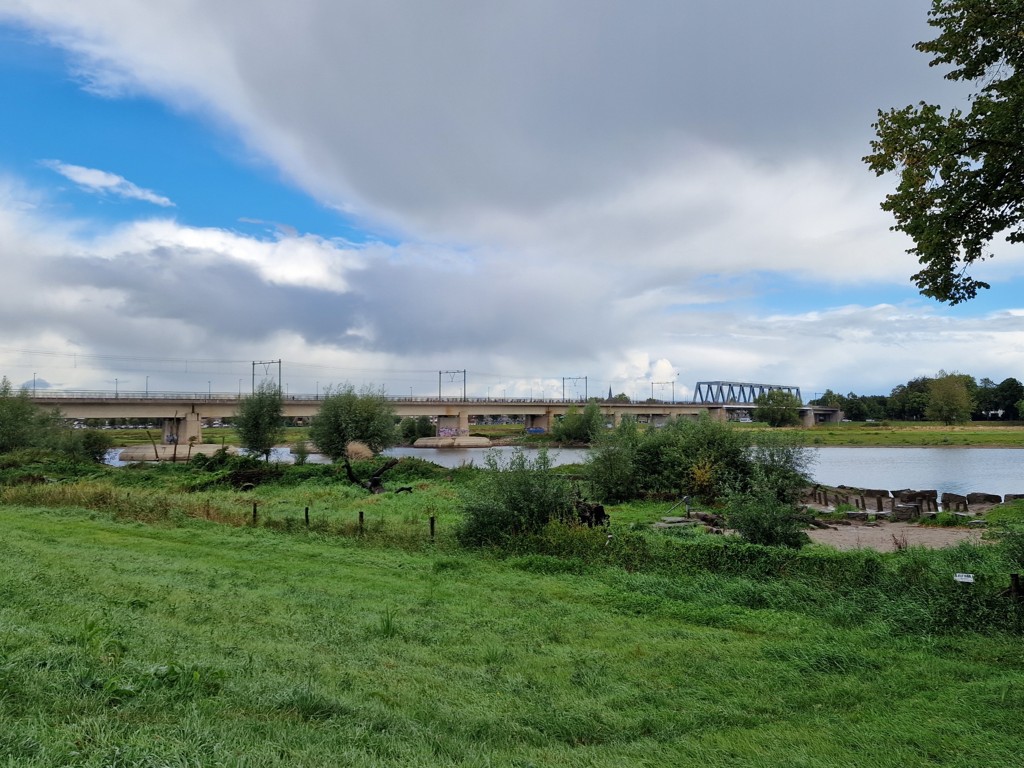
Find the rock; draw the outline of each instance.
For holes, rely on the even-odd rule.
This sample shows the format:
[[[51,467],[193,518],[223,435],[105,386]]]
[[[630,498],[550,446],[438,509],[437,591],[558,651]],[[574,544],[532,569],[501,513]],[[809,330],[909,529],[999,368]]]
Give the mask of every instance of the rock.
[[[943,511],[967,511],[969,503],[967,496],[953,493],[943,493],[941,499],[941,503]]]
[[[893,506],[892,514],[895,519],[901,521],[913,520],[921,515],[921,508],[919,504],[913,503],[898,503]]]
[[[998,504],[1002,503],[1002,497],[998,495],[985,493],[976,492],[967,494],[967,499],[969,504]]]

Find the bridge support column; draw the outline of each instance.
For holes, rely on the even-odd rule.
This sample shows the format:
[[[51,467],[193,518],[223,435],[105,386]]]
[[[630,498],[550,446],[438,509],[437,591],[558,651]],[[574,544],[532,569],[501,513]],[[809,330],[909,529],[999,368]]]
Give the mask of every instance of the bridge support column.
[[[199,413],[188,413],[180,417],[167,418],[163,419],[162,438],[163,444],[172,444],[176,442],[182,445],[188,445],[191,438],[197,444],[202,443],[202,423]]]
[[[551,419],[551,413],[544,413],[546,414],[527,415],[525,418],[525,428],[539,428],[544,430],[545,432],[550,431]]]
[[[469,418],[468,413],[459,411],[456,415],[450,415],[438,416],[437,424],[438,428],[438,435],[450,434],[461,435],[468,434],[469,428]]]

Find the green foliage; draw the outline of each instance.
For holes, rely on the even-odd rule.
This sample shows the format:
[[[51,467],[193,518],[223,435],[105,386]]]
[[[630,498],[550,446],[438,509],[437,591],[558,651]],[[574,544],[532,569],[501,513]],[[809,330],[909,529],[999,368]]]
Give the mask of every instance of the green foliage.
[[[807,449],[801,434],[793,432],[780,432],[763,430],[753,435],[754,442],[748,455],[751,462],[750,477],[746,487],[768,494],[777,501],[787,504],[797,504],[801,490],[807,485],[816,455]]]
[[[637,422],[632,417],[624,417],[613,431],[604,435],[595,446],[585,467],[585,473],[591,487],[599,498],[608,503],[619,503],[642,496],[645,490],[642,476],[638,470],[637,459],[639,448],[645,436]]]
[[[294,457],[294,463],[299,466],[305,465],[307,463],[310,451],[308,443],[304,440],[297,441],[292,448],[292,453]]]
[[[799,408],[803,405],[797,396],[783,390],[776,389],[769,391],[758,396],[755,401],[757,406],[756,420],[768,423],[772,427],[794,426],[800,423]]]
[[[488,452],[486,459],[487,473],[482,473],[476,484],[464,491],[462,502],[463,522],[458,538],[466,546],[501,545],[514,538],[539,533],[550,521],[565,518],[572,508],[573,493],[568,480],[551,470],[550,462],[546,451],[541,449],[533,460],[520,448],[503,460],[497,452]]]
[[[766,432],[752,433],[706,417],[695,420],[683,418],[671,421],[661,428],[644,430],[627,418],[613,431],[598,441],[585,468],[585,475],[596,497],[607,503],[618,503],[635,498],[665,496],[673,498],[689,495],[712,504],[731,492],[748,490],[754,487],[766,488],[780,500],[788,501],[794,498],[798,488],[805,484],[811,455],[804,446],[801,435],[772,435]]]
[[[81,460],[96,463],[103,463],[107,453],[114,445],[113,437],[107,432],[95,429],[88,429],[78,430],[65,428],[60,430],[58,434],[54,435],[54,447],[71,457]]]
[[[398,428],[402,438],[405,442],[410,443],[421,437],[429,437],[435,435],[436,429],[429,417],[424,415],[416,418],[408,417],[403,418],[399,424]]]
[[[727,500],[725,518],[729,527],[735,530],[745,539],[754,544],[798,548],[809,542],[809,537],[804,532],[805,524],[796,515],[793,505],[781,501],[769,491],[758,490],[734,495]]]
[[[929,401],[925,412],[929,419],[942,422],[947,425],[957,424],[969,421],[974,406],[969,386],[974,384],[973,378],[962,374],[954,373],[947,374],[941,370],[937,377],[929,380]]]
[[[598,402],[589,401],[581,413],[574,405],[569,407],[563,417],[555,421],[552,427],[552,434],[555,440],[564,443],[591,443],[601,435],[604,430],[605,419]]]
[[[235,425],[242,447],[254,454],[263,456],[268,462],[273,447],[283,438],[284,430],[282,394],[278,386],[270,380],[263,380],[253,394],[242,399],[235,418]]]
[[[43,412],[33,402],[27,389],[23,388],[16,393],[8,378],[4,376],[0,381],[0,454],[21,448],[52,445],[59,438],[60,424],[59,412]]]
[[[1018,2],[979,2],[975,0],[933,0],[928,23],[940,32],[935,39],[915,44],[916,49],[932,56],[930,64],[949,66],[945,79],[969,83],[969,113],[953,107],[945,115],[940,106],[927,103],[879,112],[870,154],[863,159],[876,174],[898,173],[898,186],[881,205],[895,217],[894,229],[907,233],[915,244],[908,252],[916,255],[923,268],[911,278],[923,294],[954,305],[973,298],[989,285],[968,275],[968,267],[991,256],[991,242],[1004,237],[1011,243],[1024,242],[1024,122],[1019,118],[1024,110],[1024,48],[1020,44],[1021,9]]]
[[[309,432],[310,437],[320,451],[335,461],[345,458],[348,444],[354,441],[362,442],[376,453],[396,444],[398,439],[393,408],[382,391],[367,388],[358,393],[350,383],[336,389],[328,388],[319,412],[313,419]]]

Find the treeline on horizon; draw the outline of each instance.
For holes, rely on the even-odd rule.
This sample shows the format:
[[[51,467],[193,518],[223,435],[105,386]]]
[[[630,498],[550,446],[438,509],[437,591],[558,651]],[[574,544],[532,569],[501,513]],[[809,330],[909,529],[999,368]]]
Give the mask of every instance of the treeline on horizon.
[[[1018,421],[1024,413],[1024,384],[1012,376],[998,383],[986,377],[979,380],[968,374],[939,372],[934,377],[920,376],[894,387],[888,395],[858,395],[852,392],[842,395],[827,389],[820,397],[809,401],[810,405],[839,407],[850,421],[881,420],[885,419],[902,421],[931,420],[952,424],[968,421]]]

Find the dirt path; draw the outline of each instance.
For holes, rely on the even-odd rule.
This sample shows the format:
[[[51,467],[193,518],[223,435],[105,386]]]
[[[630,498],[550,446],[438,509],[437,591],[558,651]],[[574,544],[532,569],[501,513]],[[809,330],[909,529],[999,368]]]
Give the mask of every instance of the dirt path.
[[[907,545],[931,548],[941,548],[953,546],[963,541],[980,542],[983,530],[975,529],[923,526],[901,522],[888,522],[875,525],[854,524],[837,526],[833,529],[812,529],[807,531],[813,542],[832,546],[841,550],[868,548],[883,552],[890,552],[897,550],[897,542],[905,541]]]

